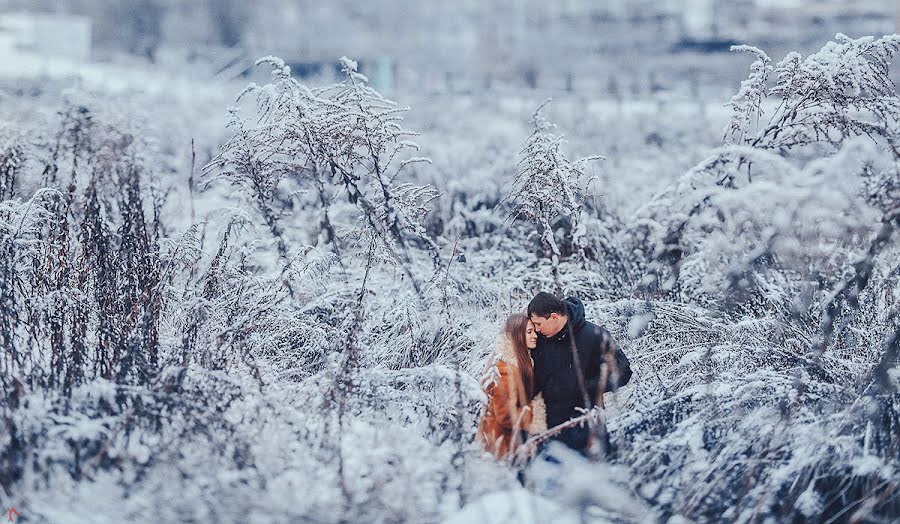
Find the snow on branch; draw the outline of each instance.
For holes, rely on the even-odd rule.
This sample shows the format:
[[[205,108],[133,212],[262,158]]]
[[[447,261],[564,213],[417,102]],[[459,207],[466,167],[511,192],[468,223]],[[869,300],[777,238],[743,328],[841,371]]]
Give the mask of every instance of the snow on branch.
[[[555,235],[558,220],[562,219],[568,222],[566,241],[571,245],[570,252],[583,253],[585,247],[582,223],[583,200],[589,183],[586,172],[588,162],[605,159],[601,156],[591,156],[572,162],[562,150],[565,143],[564,136],[552,134],[553,125],[543,117],[542,110],[550,102],[549,98],[537,108],[533,115],[533,130],[519,154],[518,170],[510,192],[497,206],[507,203],[514,206],[506,220],[524,219],[536,226],[546,253],[556,267],[563,252]]]
[[[307,87],[291,76],[289,68],[277,57],[264,57],[256,63],[273,66],[273,81],[265,86],[249,85],[240,96],[256,95],[255,110],[250,117],[232,117],[233,135],[205,170],[213,178],[223,178],[247,188],[255,198],[274,236],[279,239],[279,250],[286,259],[283,231],[277,223],[278,210],[271,208],[274,194],[281,183],[287,179],[318,194],[325,226],[333,249],[339,254],[338,247],[358,236],[353,233],[341,235],[341,229],[331,222],[332,191],[339,190],[358,210],[361,224],[390,258],[401,264],[409,258],[405,253],[409,237],[424,244],[438,264],[437,246],[426,233],[422,222],[425,206],[434,197],[435,191],[423,187],[416,191],[395,182],[403,167],[429,161],[421,157],[403,158],[406,150],[418,151],[418,145],[408,139],[418,135],[403,128],[402,123],[406,110],[368,85],[367,77],[357,72],[358,63],[345,57],[340,62],[346,80],[327,87]]]
[[[859,135],[886,138],[893,144],[900,104],[889,71],[891,60],[900,47],[900,35],[894,34],[876,38],[870,36],[854,39],[840,33],[817,52],[803,59],[799,53],[792,52],[774,66],[764,52],[751,46],[735,46],[731,50],[751,52],[756,55],[750,74],[729,103],[734,113],[725,131],[726,142],[768,149],[785,149],[822,142],[836,144],[849,137]],[[768,118],[760,122],[767,104],[774,108]],[[774,85],[769,82],[773,73],[776,78]]]
[[[765,52],[753,46],[740,45],[731,47],[731,51],[742,52],[748,52],[754,54],[758,58],[750,65],[751,72],[748,78],[742,82],[739,91],[732,98],[729,104],[734,114],[726,131],[726,138],[736,143],[741,143],[752,128],[758,127],[759,120],[762,115],[762,102],[767,96],[766,85],[772,70],[771,60]]]

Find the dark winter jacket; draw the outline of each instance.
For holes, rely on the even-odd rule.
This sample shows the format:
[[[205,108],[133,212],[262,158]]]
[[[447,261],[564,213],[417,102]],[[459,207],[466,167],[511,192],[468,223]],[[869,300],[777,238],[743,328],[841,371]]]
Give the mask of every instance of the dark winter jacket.
[[[574,365],[571,345],[574,338],[588,396],[588,407],[592,407],[597,398],[601,377],[601,364],[606,361],[609,373],[605,391],[612,391],[628,382],[631,376],[630,363],[606,329],[585,320],[584,307],[579,299],[572,297],[565,300],[568,311],[567,323],[560,332],[551,337],[539,337],[536,348],[532,353],[534,363],[535,395],[542,392],[546,406],[547,427],[551,428],[581,414],[576,408],[585,406],[585,400]],[[576,450],[584,451],[588,443],[589,431],[588,427],[575,427],[564,431],[556,438]]]

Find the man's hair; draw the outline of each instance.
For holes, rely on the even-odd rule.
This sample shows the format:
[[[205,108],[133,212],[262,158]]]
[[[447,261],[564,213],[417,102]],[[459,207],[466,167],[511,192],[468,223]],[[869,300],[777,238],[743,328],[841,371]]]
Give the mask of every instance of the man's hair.
[[[564,315],[568,314],[566,306],[564,302],[548,292],[539,292],[530,302],[527,309],[528,316],[536,315],[540,317],[548,318],[553,313]]]

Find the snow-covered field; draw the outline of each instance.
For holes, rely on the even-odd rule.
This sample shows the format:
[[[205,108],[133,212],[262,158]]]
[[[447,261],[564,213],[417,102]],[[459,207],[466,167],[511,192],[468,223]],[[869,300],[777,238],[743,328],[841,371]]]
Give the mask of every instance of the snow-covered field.
[[[388,103],[345,60],[346,80],[338,85],[301,85],[276,58],[259,66],[273,72],[270,82],[251,87],[126,66],[29,63],[27,55],[0,65],[0,510],[16,509],[23,522],[177,522],[412,521],[416,522],[827,521],[889,522],[900,518],[900,375],[898,371],[900,182],[898,178],[900,102],[884,71],[900,40],[838,39],[812,57],[732,56],[753,65],[734,100],[692,100],[675,97],[611,100],[572,93],[545,104],[541,93],[394,93]],[[483,401],[479,381],[503,320],[542,289],[583,299],[590,319],[608,328],[631,359],[635,374],[627,388],[606,398],[613,454],[601,463],[568,456],[555,468],[539,463],[525,473],[536,482],[522,489],[513,468],[493,461],[472,439]]]

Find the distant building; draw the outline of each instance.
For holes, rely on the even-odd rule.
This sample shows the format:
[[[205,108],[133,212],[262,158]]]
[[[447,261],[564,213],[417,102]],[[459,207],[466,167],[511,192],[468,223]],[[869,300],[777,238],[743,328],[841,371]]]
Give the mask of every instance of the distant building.
[[[25,52],[40,55],[84,61],[91,59],[91,43],[92,39],[91,22],[88,17],[74,15],[19,12],[17,13],[0,13],[0,52]]]

